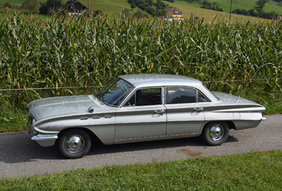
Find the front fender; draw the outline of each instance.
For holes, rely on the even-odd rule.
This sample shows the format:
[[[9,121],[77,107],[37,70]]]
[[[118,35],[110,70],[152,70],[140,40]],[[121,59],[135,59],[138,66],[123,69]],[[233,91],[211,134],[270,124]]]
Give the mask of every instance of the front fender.
[[[43,139],[54,140],[58,139],[58,135],[61,131],[69,129],[78,128],[87,129],[94,133],[96,136],[103,144],[108,145],[113,144],[114,135],[115,129],[115,118],[109,114],[103,114],[99,115],[95,115],[81,116],[75,118],[73,117],[62,117],[54,119],[43,120],[36,122],[31,129],[35,130],[38,135],[34,136],[33,140],[37,141],[40,145],[44,144],[38,142],[43,142]]]

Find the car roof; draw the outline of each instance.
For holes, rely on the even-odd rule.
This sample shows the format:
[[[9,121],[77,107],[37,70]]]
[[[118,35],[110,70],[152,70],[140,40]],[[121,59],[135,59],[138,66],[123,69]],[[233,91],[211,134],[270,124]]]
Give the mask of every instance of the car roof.
[[[127,81],[132,84],[136,87],[144,87],[163,86],[173,86],[186,85],[191,86],[191,85],[195,86],[199,86],[202,85],[202,82],[193,78],[185,76],[178,75],[162,74],[133,74],[129,75],[123,75],[118,77],[121,78]]]

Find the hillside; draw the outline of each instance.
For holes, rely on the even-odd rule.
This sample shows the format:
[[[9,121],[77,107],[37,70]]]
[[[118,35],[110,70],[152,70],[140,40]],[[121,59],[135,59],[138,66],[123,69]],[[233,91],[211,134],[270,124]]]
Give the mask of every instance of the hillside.
[[[216,16],[216,20],[219,21],[229,21],[229,13],[225,12],[221,12],[205,9],[200,8],[198,7],[194,7],[187,3],[177,1],[173,3],[167,3],[172,7],[174,7],[180,9],[183,13],[183,15],[184,19],[188,19],[193,15],[194,17],[198,17],[200,19],[204,18],[205,23],[206,22],[211,22]],[[231,18],[231,22],[240,22],[245,23],[249,21],[254,22],[260,22],[269,21],[269,20],[253,17],[240,15],[234,14],[232,14]]]
[[[91,0],[90,5],[90,9],[93,10],[102,10],[103,13],[106,14],[111,17],[111,16],[115,16],[120,15],[123,9],[130,9],[130,6],[127,0],[94,0],[96,1]],[[88,0],[81,0],[79,1],[87,7],[88,7]],[[66,2],[66,0],[63,1]]]
[[[247,10],[252,9],[257,1],[258,0],[233,0],[232,3],[232,10],[239,9],[243,9]],[[271,1],[269,1],[265,6],[263,10],[266,12],[270,12],[274,11],[281,15],[282,13],[282,7],[280,3],[280,7],[277,2]],[[217,2],[219,5],[224,11],[225,12],[229,12],[230,10],[230,0],[207,0],[212,3],[213,2]]]
[[[205,18],[205,21],[209,22],[212,21],[215,16],[217,16],[217,20],[224,21],[229,21],[229,17],[230,1],[224,0],[209,0],[209,2],[217,2],[224,12],[212,11],[213,10],[204,9],[200,8],[201,5],[197,3],[188,3],[183,0],[176,0],[172,3],[165,1],[171,7],[179,8],[183,12],[183,16],[185,19],[189,19],[191,15],[195,16],[199,18]],[[123,9],[130,9],[131,14],[141,9],[137,8],[131,9],[130,5],[127,0],[90,0],[90,10],[102,10],[102,12],[111,18],[115,17],[119,17]],[[232,10],[237,9],[251,9],[255,4],[256,0],[233,0]],[[282,15],[282,6],[277,3],[273,1],[271,1],[265,5],[264,10],[265,12],[269,12],[274,11]],[[238,15],[232,14],[232,21],[241,21],[239,22],[255,21],[262,20],[257,18]],[[8,2],[19,6],[26,0],[11,0]],[[81,3],[88,7],[88,0],[80,0]],[[0,0],[0,4],[4,4],[8,0]],[[67,0],[63,0],[64,4]]]

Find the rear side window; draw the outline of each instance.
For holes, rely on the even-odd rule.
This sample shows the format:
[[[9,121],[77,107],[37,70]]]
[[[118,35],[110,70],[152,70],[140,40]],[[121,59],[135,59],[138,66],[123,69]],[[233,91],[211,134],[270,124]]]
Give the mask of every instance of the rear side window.
[[[201,92],[194,88],[188,87],[167,87],[166,90],[166,104],[175,104],[188,103],[205,102],[209,102],[209,101]]]

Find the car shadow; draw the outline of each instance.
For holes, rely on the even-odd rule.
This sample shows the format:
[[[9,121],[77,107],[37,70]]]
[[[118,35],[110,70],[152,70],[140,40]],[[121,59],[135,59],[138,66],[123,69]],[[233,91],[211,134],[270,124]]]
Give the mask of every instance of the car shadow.
[[[96,143],[93,147],[89,153],[90,155],[110,153],[129,152],[133,151],[150,150],[166,148],[176,148],[186,146],[205,146],[198,137],[194,137],[192,138],[173,139],[167,140],[152,141],[133,143],[122,144],[110,145],[103,145],[102,143],[94,142]]]
[[[44,160],[60,160],[65,159],[60,153],[56,147],[47,147],[45,148],[40,146],[35,142],[31,140],[29,135],[26,131],[21,133],[16,133],[0,134],[1,153],[0,158],[0,162],[9,163],[14,163],[31,162],[39,159]],[[151,150],[165,148],[179,148],[185,146],[202,147],[206,147],[198,136],[192,138],[188,138],[165,140],[134,143],[113,145],[104,145],[96,141],[93,144],[92,148],[88,154],[89,155],[98,155],[103,154],[125,152],[145,150]],[[229,136],[226,142],[236,142],[238,141],[234,136]]]
[[[238,142],[238,139],[236,137],[229,135],[229,136],[225,142]]]
[[[0,158],[0,162],[11,163],[31,162],[38,159],[58,159],[62,158],[60,154],[57,150],[56,147],[52,147],[44,148],[40,146],[35,142],[31,140],[29,135],[28,132],[22,132],[18,133],[14,133],[0,134],[0,144],[2,145],[0,151],[1,153]]]
[[[97,141],[95,141],[94,146],[93,144],[92,148],[88,154],[90,155],[110,153],[128,152],[132,151],[149,150],[159,149],[166,148],[175,148],[187,146],[200,147],[209,147],[205,144],[204,144],[200,137],[190,137],[192,138],[187,138],[173,139],[156,141],[152,141],[133,143],[122,144],[112,145],[104,145],[101,143]],[[232,142],[238,142],[238,140],[236,137],[232,136],[229,135],[229,136],[226,141],[227,142],[231,143]]]

